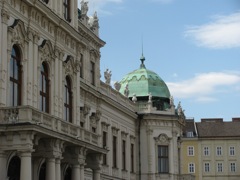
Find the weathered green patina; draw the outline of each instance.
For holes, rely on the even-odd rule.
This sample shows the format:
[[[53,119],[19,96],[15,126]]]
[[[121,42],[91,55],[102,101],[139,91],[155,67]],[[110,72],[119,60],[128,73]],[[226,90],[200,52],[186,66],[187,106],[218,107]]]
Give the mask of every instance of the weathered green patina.
[[[144,61],[145,59],[143,55],[140,60],[142,61],[142,64],[141,64],[139,69],[133,71],[124,76],[122,80],[119,83],[121,84],[120,93],[124,94],[125,89],[128,84],[128,87],[129,93],[128,97],[133,97],[133,94],[136,94],[136,97],[145,97],[149,96],[149,93],[151,93],[152,97],[166,98],[170,99],[170,93],[168,88],[164,81],[154,72],[145,68]]]

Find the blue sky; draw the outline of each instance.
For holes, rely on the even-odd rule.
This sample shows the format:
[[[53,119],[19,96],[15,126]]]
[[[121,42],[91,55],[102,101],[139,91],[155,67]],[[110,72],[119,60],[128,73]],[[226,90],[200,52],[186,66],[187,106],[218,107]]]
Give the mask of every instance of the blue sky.
[[[108,68],[112,71],[112,82],[120,81],[123,76],[132,71],[139,68],[142,49],[142,38],[144,55],[146,59],[145,64],[147,68],[157,73],[166,82],[175,101],[175,106],[180,101],[187,117],[194,117],[197,122],[202,118],[224,118],[227,122],[233,117],[240,117],[240,0],[129,0],[89,0],[89,9],[88,16],[92,15],[94,11],[97,11],[100,25],[100,37],[107,43],[101,50],[101,74]]]

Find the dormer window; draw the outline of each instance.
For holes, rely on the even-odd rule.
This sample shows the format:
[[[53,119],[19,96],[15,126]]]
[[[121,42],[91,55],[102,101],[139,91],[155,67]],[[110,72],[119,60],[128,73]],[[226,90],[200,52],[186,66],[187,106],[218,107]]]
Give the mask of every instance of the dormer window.
[[[63,6],[64,14],[64,18],[69,22],[71,22],[70,13],[70,0],[64,0]]]

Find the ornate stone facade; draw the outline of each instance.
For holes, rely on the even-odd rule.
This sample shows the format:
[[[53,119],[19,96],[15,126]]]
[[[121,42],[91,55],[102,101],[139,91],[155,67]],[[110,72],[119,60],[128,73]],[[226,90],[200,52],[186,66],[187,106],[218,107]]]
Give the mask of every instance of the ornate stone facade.
[[[181,134],[181,129],[184,124],[184,117],[181,113],[181,122],[175,111],[173,104],[170,109],[161,112],[152,106],[151,101],[144,103],[136,100],[134,104],[128,97],[130,93],[126,91],[125,96],[111,87],[109,76],[106,83],[100,81],[100,49],[106,44],[98,36],[99,27],[97,13],[92,17],[87,16],[88,11],[87,2],[82,1],[82,9],[77,9],[77,0],[62,0],[58,1],[48,0],[39,0],[35,1],[29,0],[0,0],[0,84],[0,179],[40,180],[54,180],[67,179],[76,180],[125,179],[129,180],[143,179],[176,179],[178,174],[178,164],[173,160],[178,158],[178,138]],[[158,154],[158,145],[168,146],[168,155],[169,171],[163,175],[159,173],[157,160]]]

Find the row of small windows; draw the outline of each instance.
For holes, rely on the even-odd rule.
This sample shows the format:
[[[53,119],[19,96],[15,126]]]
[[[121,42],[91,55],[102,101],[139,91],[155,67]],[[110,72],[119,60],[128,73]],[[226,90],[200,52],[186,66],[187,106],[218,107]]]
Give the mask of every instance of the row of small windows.
[[[217,146],[216,149],[216,155],[218,156],[222,156],[223,154],[223,150],[221,146]],[[192,146],[188,146],[188,148],[187,155],[190,156],[194,156],[194,147]],[[210,154],[210,148],[206,146],[206,147],[203,148],[203,155],[205,156],[209,156]],[[230,146],[229,149],[229,154],[230,156],[234,156],[235,154],[235,148],[234,146]]]
[[[112,138],[112,167],[114,168],[118,168],[117,164],[118,160],[117,151],[118,153],[117,144],[118,140],[117,136],[113,135]],[[127,158],[126,153],[127,146],[126,145],[126,140],[123,139],[122,142],[122,149],[121,147],[122,153],[122,170],[127,170],[126,165]],[[134,145],[132,142],[130,145],[130,172],[134,172]],[[106,148],[107,146],[107,132],[103,130],[102,141],[103,148]],[[103,156],[103,165],[107,165],[107,156],[105,153]]]
[[[9,94],[10,100],[10,106],[17,106],[21,105],[21,100],[22,78],[22,70],[20,54],[18,47],[15,44],[12,49],[10,63],[10,96]],[[40,92],[39,93],[39,104],[40,110],[44,112],[49,113],[49,91],[50,93],[49,88],[50,87],[49,82],[49,72],[47,64],[44,61],[41,66],[39,85]],[[64,89],[64,120],[71,122],[72,120],[72,88],[71,81],[69,76],[66,76],[65,80]]]
[[[63,3],[63,7],[64,17],[66,21],[71,22],[71,18],[70,13],[71,12],[70,5],[70,0],[64,0]],[[50,0],[42,0],[42,2],[46,3],[47,5],[49,1]]]
[[[216,171],[220,173],[223,172],[223,162],[218,162],[216,165]],[[188,172],[191,173],[195,173],[195,163],[189,163],[188,166]],[[236,163],[234,162],[230,162],[229,167],[229,171],[232,172],[236,172]],[[206,173],[210,172],[211,168],[210,170],[210,164],[211,163],[207,162],[205,163],[204,164],[204,169],[203,169],[205,173]]]

